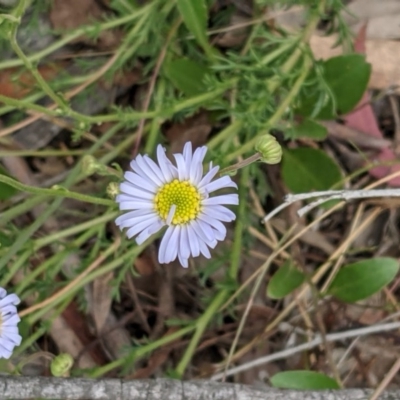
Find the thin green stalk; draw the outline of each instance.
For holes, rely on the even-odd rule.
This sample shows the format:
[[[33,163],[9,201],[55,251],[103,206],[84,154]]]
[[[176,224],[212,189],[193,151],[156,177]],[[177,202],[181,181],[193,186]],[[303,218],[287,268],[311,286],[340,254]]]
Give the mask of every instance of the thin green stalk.
[[[28,60],[31,62],[35,62],[39,61],[55,51],[61,48],[89,31],[94,29],[98,32],[100,32],[118,27],[125,24],[133,21],[142,15],[147,13],[149,9],[153,7],[152,3],[147,4],[139,9],[120,18],[117,18],[113,20],[98,24],[94,27],[90,25],[88,26],[82,26],[67,34],[62,38],[44,49],[32,55],[28,56]],[[21,59],[13,59],[11,60],[6,60],[0,63],[0,70],[24,65]]]
[[[39,72],[37,68],[35,68],[30,60],[26,57],[24,53],[18,45],[16,36],[17,34],[18,25],[14,24],[13,28],[10,33],[10,42],[11,46],[17,55],[21,60],[27,69],[33,76],[36,80],[40,87],[60,108],[65,110],[69,108],[65,102],[56,94]],[[15,15],[19,20],[25,11],[27,4],[27,0],[20,0],[19,6],[17,7],[17,11]]]
[[[178,339],[194,330],[194,326],[187,326],[169,335],[163,337],[155,341],[137,348],[131,350],[130,354],[125,357],[116,360],[110,363],[98,368],[88,374],[92,378],[97,378],[102,376],[113,370],[122,366],[125,364],[132,364],[132,360],[137,360],[149,353]]]
[[[112,212],[108,211],[99,217],[89,220],[85,222],[51,234],[45,237],[38,239],[33,243],[33,247],[36,251],[41,248],[45,246],[59,241],[65,238],[76,234],[96,226],[104,224],[114,219],[118,216],[118,212]]]
[[[16,261],[14,261],[11,267],[7,272],[5,276],[1,279],[0,286],[1,287],[6,287],[9,282],[10,282],[12,278],[18,271],[18,270],[23,269],[31,254],[31,250],[27,250],[21,255],[20,255]]]
[[[27,199],[22,203],[14,206],[7,211],[1,212],[0,219],[0,226],[4,224],[4,225],[18,216],[25,213],[29,211],[33,208],[40,204],[43,204],[48,198],[48,196],[37,196]]]
[[[212,319],[217,313],[220,308],[226,301],[229,297],[230,293],[229,289],[223,287],[216,295],[210,304],[201,316],[197,320],[195,325],[196,329],[186,350],[176,369],[176,372],[179,377],[182,377],[196,350],[203,334]],[[243,224],[243,220],[245,217],[247,194],[246,190],[249,176],[249,169],[244,169],[241,176],[239,188],[239,199],[238,216],[235,227],[233,250],[231,256],[231,263],[228,272],[229,279],[236,282],[238,270],[239,269],[242,249]]]
[[[304,60],[303,68],[301,73],[285,98],[280,104],[276,111],[271,117],[265,124],[265,128],[261,131],[254,137],[248,141],[235,151],[227,155],[226,160],[228,163],[235,159],[239,156],[253,150],[258,138],[264,134],[276,124],[282,117],[286,111],[289,106],[293,101],[298,94],[302,86],[310,71],[310,67],[312,63],[312,60],[306,56]]]
[[[43,212],[30,226],[21,231],[16,240],[7,251],[6,255],[0,259],[0,270],[5,267],[8,263],[29,240],[32,236],[62,204],[63,198],[57,199],[46,208],[45,208]],[[121,128],[121,124],[117,124],[103,135],[86,153],[90,155],[96,151],[117,132]],[[64,184],[67,188],[79,180],[85,178],[81,171],[81,165],[79,164],[73,168]]]
[[[103,205],[113,207],[111,206],[115,206],[115,202],[111,200],[99,198],[93,196],[81,194],[76,192],[72,192],[67,189],[63,188],[51,188],[53,189],[41,188],[32,186],[21,183],[9,177],[4,175],[0,175],[0,182],[4,183],[17,189],[21,191],[39,195],[47,195],[52,197],[56,197],[69,198],[93,204]]]
[[[127,260],[131,260],[132,257],[136,257],[142,252],[144,248],[147,243],[143,244],[144,245],[134,247],[116,259],[100,267],[86,275],[69,290],[56,297],[52,302],[52,303],[32,313],[29,317],[31,324],[35,322],[48,312],[56,305],[65,300],[67,297],[75,295],[78,291],[86,285],[91,282],[98,277],[103,275],[114,270],[123,264]],[[109,248],[104,251],[104,257],[109,257],[114,250]]]
[[[207,143],[207,147],[211,149],[216,148],[217,145],[226,140],[238,134],[241,129],[243,125],[243,122],[239,120],[236,120],[233,122],[225,128]]]
[[[243,168],[241,172],[239,187],[239,204],[237,210],[237,217],[235,227],[233,245],[231,256],[231,263],[229,268],[228,273],[229,278],[233,281],[237,281],[238,272],[240,264],[241,257],[242,251],[242,240],[243,236],[244,222],[246,214],[246,209],[248,189],[248,184],[250,177],[250,168]]]
[[[202,315],[197,319],[195,327],[195,332],[186,350],[175,371],[177,375],[181,378],[191,360],[201,338],[204,332],[209,324],[211,320],[215,315],[222,304],[226,301],[229,296],[229,292],[227,289],[223,289],[218,292],[212,301]]]

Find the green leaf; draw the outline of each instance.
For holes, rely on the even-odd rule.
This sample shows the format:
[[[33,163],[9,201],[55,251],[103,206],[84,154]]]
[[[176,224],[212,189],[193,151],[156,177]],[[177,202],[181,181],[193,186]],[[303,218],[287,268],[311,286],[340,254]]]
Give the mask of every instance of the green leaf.
[[[0,182],[0,200],[5,200],[11,197],[15,194],[17,193],[17,189],[14,188],[2,182]],[[0,166],[0,174],[7,176],[10,176],[5,169]]]
[[[334,98],[334,102],[329,95],[324,96],[322,108],[318,111],[317,115],[312,115],[315,107],[321,100],[321,93],[303,94],[298,112],[300,114],[307,117],[312,116],[318,119],[332,119],[337,117],[337,115],[349,113],[355,107],[360,100],[367,87],[371,72],[371,65],[365,61],[365,57],[360,54],[351,54],[347,55],[343,55],[331,58],[321,63],[323,72],[322,74],[324,81]],[[314,73],[314,80],[316,78]]]
[[[188,96],[194,96],[204,92],[206,89],[204,82],[205,75],[211,71],[208,68],[187,58],[182,58],[171,61],[164,66],[164,71],[168,79],[172,82],[175,87]]]
[[[282,388],[302,390],[315,390],[338,389],[340,388],[339,384],[333,379],[329,377],[324,374],[311,371],[296,370],[298,371],[288,371],[275,374],[271,379],[272,386]]]
[[[177,0],[178,9],[187,28],[194,36],[198,42],[203,48],[207,53],[213,52],[209,44],[206,32],[207,26],[207,5],[205,0]]]
[[[369,297],[380,290],[392,281],[396,275],[399,269],[399,265],[398,261],[392,258],[375,258],[361,261],[342,267],[335,277],[328,290],[328,294],[330,294],[345,302],[355,302]]]
[[[278,270],[273,276],[269,282],[267,289],[267,296],[274,299],[279,299],[283,298],[294,290],[302,284],[306,276],[294,266],[291,262],[291,260],[287,260]]]
[[[341,173],[339,168],[335,162],[325,153],[320,150],[309,148],[297,148],[295,149],[284,149],[282,165],[282,177],[287,187],[294,193],[308,192],[313,191],[326,190],[330,188],[341,180]]]
[[[310,119],[305,119],[298,125],[293,127],[293,129],[290,135],[292,139],[303,138],[308,138],[316,140],[324,140],[327,136],[327,129],[315,121]]]

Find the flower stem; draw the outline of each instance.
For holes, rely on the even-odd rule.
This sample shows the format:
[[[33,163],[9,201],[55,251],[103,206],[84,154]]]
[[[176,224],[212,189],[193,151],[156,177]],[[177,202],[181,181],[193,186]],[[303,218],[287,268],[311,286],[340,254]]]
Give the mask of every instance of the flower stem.
[[[4,175],[0,175],[0,182],[4,183],[17,189],[18,190],[34,194],[41,195],[46,195],[50,196],[57,197],[69,198],[89,203],[102,205],[109,206],[115,206],[115,202],[112,200],[104,199],[69,191],[68,189],[62,188],[58,188],[54,187],[50,189],[44,188],[40,188],[24,184],[21,183],[9,177]]]

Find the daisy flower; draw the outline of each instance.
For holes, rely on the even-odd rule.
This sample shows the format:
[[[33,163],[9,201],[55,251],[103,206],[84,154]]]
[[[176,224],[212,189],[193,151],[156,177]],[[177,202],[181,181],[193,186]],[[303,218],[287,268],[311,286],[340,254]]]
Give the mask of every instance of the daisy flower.
[[[0,357],[8,359],[11,355],[14,347],[20,345],[22,338],[19,334],[17,325],[20,320],[18,315],[16,306],[20,303],[19,297],[15,294],[7,294],[6,290],[0,287]]]
[[[121,211],[130,211],[116,218],[116,224],[122,229],[127,228],[126,233],[128,238],[136,237],[136,242],[140,245],[152,235],[166,226],[167,228],[161,241],[158,258],[160,263],[169,263],[178,258],[183,267],[188,267],[188,257],[196,257],[202,254],[207,258],[211,257],[209,248],[214,248],[218,241],[224,240],[226,233],[226,229],[222,222],[229,222],[235,220],[235,214],[223,205],[238,205],[238,194],[227,194],[210,197],[211,193],[224,188],[238,188],[228,175],[214,179],[220,167],[210,165],[209,171],[203,176],[203,161],[208,148],[204,146],[196,149],[193,154],[191,142],[186,142],[182,154],[174,154],[176,166],[168,159],[162,146],[158,144],[157,151],[158,166],[148,155],[138,155],[130,164],[133,172],[129,171],[124,174],[125,180],[119,185],[120,193],[116,198]]]

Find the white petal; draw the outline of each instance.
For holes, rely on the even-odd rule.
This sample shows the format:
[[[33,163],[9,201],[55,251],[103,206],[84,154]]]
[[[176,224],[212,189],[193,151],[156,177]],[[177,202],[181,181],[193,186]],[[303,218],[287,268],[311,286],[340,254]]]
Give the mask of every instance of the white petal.
[[[175,214],[176,210],[176,205],[172,205],[168,213],[167,220],[166,218],[166,223],[167,225],[171,225],[171,223]]]
[[[211,259],[211,255],[207,246],[204,242],[201,241],[199,242],[200,246],[200,251],[205,257],[209,259],[210,257]]]
[[[214,234],[216,239],[219,240],[224,240],[226,235],[226,229],[224,225],[219,221],[215,219],[207,217],[208,216],[203,215],[199,215],[198,218],[202,220],[203,222],[207,223],[213,227],[215,229]],[[216,231],[217,232],[219,233],[217,235]]]
[[[211,241],[215,239],[214,236],[213,231],[210,225],[198,219],[197,222],[205,235],[209,241]]]
[[[189,171],[192,161],[192,146],[191,142],[186,142],[186,143],[183,149],[183,157],[184,157],[187,170]]]
[[[139,210],[130,211],[117,217],[116,222],[118,226],[118,223],[130,218],[139,217],[145,215],[149,216],[149,217],[154,214],[154,212],[150,212],[147,210],[143,209],[139,209]]]
[[[151,210],[155,209],[152,203],[147,201],[139,202],[141,201],[124,201],[119,204],[119,208],[121,211],[126,210],[135,210],[140,209]]]
[[[225,204],[238,205],[239,203],[239,199],[238,194],[227,194],[225,195],[215,196],[202,200],[202,204],[206,205],[220,205]]]
[[[190,170],[190,180],[193,184],[198,185],[202,177],[203,173],[203,162],[205,155],[207,151],[207,147],[204,146],[197,149],[196,150],[193,156],[192,165],[191,163]]]
[[[130,183],[126,181],[125,181],[120,184],[119,188],[122,193],[139,198],[146,199],[150,199],[152,200],[154,198],[155,194],[150,192],[136,187]]]
[[[189,173],[186,167],[185,162],[185,161],[182,154],[174,154],[174,157],[176,161],[177,165],[178,172],[178,176],[179,180],[183,181],[184,180],[188,180],[189,178]]]
[[[161,219],[159,219],[148,228],[142,231],[135,239],[137,244],[140,245],[144,243],[148,238],[157,232],[165,225]]]
[[[224,176],[214,181],[209,183],[203,187],[208,193],[218,190],[223,188],[232,187],[237,189],[237,186],[235,182],[233,182],[229,176]]]
[[[189,229],[192,229],[194,232],[198,237],[198,239],[204,241],[208,246],[213,248],[217,245],[217,241],[214,236],[212,228],[209,225],[205,224],[204,225],[208,227],[207,234],[206,236],[206,234],[201,227],[200,223],[201,222],[197,220],[193,220],[190,225]]]
[[[20,299],[19,298],[16,294],[10,294],[0,300],[0,308],[2,308],[10,304],[14,305],[18,305],[20,303]],[[1,329],[0,331],[1,333]]]
[[[190,246],[188,236],[188,226],[186,225],[182,225],[181,228],[180,240],[179,247],[179,256],[183,258],[184,259],[188,259],[190,256]]]
[[[212,218],[222,221],[226,222],[230,222],[236,218],[235,214],[231,211],[225,207],[221,206],[208,206],[203,208],[202,212],[209,217]]]
[[[149,157],[145,156],[141,157],[143,156],[138,155],[136,159],[137,162],[141,169],[145,172],[147,177],[151,179],[154,183],[155,185],[160,186],[164,183],[162,181],[160,178],[153,170],[150,166],[145,160],[145,159]],[[161,175],[161,171],[159,171],[159,175]]]
[[[187,258],[185,259],[182,258],[180,254],[178,254],[178,258],[182,266],[182,267],[187,268],[188,268],[188,260]]]
[[[150,191],[151,193],[155,193],[159,187],[151,180],[150,179],[146,179],[137,174],[136,174],[132,172],[129,171],[125,172],[124,177],[126,180],[143,189]]]
[[[198,186],[200,189],[204,187],[206,185],[212,180],[219,170],[219,166],[217,166],[213,168],[203,177]]]
[[[142,223],[144,221],[149,221],[157,217],[157,214],[153,213],[152,214],[148,214],[140,216],[136,216],[129,218],[122,218],[125,216],[118,217],[115,222],[120,228],[120,229],[132,227]]]
[[[0,288],[0,298],[2,298],[6,296],[7,295],[7,291],[3,288]]]
[[[160,168],[150,157],[146,156],[145,155],[144,160],[152,170],[157,177],[162,183],[163,184],[166,182],[164,178],[163,174]]]
[[[196,234],[194,230],[189,227],[188,232],[188,240],[190,248],[190,251],[193,257],[196,257],[200,255],[200,244],[198,243],[202,242]]]
[[[170,239],[173,232],[173,226],[170,226],[166,231],[161,241],[160,248],[159,247],[158,262],[162,264],[167,262],[166,259],[166,251],[167,249],[170,245]]]
[[[177,225],[172,227],[173,230],[167,247],[165,253],[165,263],[169,263],[175,260],[177,256],[181,229],[180,226]]]
[[[157,150],[157,155],[158,163],[160,167],[160,169],[164,177],[165,182],[168,182],[172,180],[175,176],[173,172],[174,171],[173,166],[171,162],[166,156],[164,148],[160,145],[158,145]]]
[[[152,224],[157,223],[158,216],[154,216],[151,218],[149,218],[133,226],[126,231],[126,235],[129,239],[136,235],[143,230],[146,229],[150,228]]]
[[[10,358],[10,355],[11,357],[12,352],[4,348],[1,344],[0,342],[0,358],[4,358],[6,359]]]

